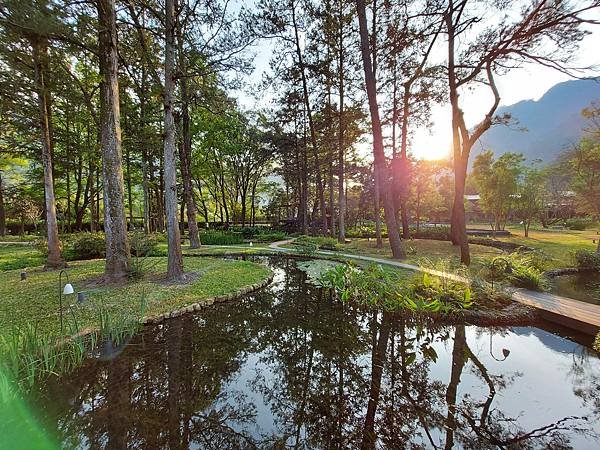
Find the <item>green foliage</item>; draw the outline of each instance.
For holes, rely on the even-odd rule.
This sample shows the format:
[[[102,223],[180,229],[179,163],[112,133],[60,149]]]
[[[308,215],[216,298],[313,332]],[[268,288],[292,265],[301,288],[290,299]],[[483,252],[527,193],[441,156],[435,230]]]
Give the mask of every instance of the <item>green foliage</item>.
[[[242,234],[237,232],[223,231],[208,231],[200,234],[200,239],[202,244],[211,245],[228,245],[241,244],[244,242],[244,238]]]
[[[80,233],[73,237],[70,242],[70,248],[72,252],[72,258],[78,260],[104,258],[106,246],[104,234],[100,233]]]
[[[573,218],[565,221],[565,225],[568,229],[578,231],[583,231],[589,228],[593,225],[594,221],[590,218]]]
[[[334,251],[338,250],[340,247],[340,245],[335,238],[331,237],[319,236],[308,236],[302,235],[297,238],[293,243],[300,246],[309,244],[313,244],[318,249]]]
[[[589,269],[600,270],[600,253],[595,251],[585,250],[581,249],[576,251],[574,255],[575,262],[577,267],[583,269]]]
[[[449,240],[450,231],[450,227],[446,226],[437,226],[433,227],[420,227],[418,234],[415,228],[411,227],[410,231],[410,235],[415,238],[420,239]]]
[[[161,256],[158,247],[162,235],[155,233],[146,234],[141,232],[137,232],[129,234],[131,255],[140,257],[151,256]]]
[[[596,336],[593,344],[593,348],[597,351],[600,352],[600,331]]]
[[[539,291],[544,291],[548,289],[548,281],[543,274],[543,262],[544,256],[539,252],[530,252],[526,253],[516,252],[506,256],[498,256],[485,264],[483,274],[483,278],[491,283],[498,282],[507,282],[516,287]]]
[[[494,160],[494,154],[490,149],[476,156],[474,161],[472,175],[479,191],[482,209],[493,216],[495,229],[503,229],[509,213],[512,207],[518,191],[518,180],[524,169],[522,164],[524,160],[523,155],[507,152]]]
[[[363,270],[356,270],[347,265],[343,265],[330,269],[321,276],[321,285],[332,288],[343,301],[351,299],[360,303],[387,310],[407,310],[415,312],[424,312],[448,314],[473,307],[472,291],[468,284],[451,278],[459,279],[456,273],[441,273],[445,276],[432,275],[422,271],[410,281],[401,272],[387,270],[379,265],[371,265]]]
[[[346,265],[342,263],[334,261],[320,259],[310,260],[296,263],[298,268],[307,274],[308,282],[317,286],[323,286],[323,276],[329,273],[330,270]]]

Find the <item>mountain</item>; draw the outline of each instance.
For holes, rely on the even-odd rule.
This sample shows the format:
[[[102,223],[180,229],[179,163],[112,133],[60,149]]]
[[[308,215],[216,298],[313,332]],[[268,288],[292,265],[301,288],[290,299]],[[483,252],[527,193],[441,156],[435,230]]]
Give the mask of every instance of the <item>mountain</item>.
[[[508,113],[519,123],[508,126],[497,125],[487,131],[473,149],[473,156],[487,149],[492,149],[496,155],[508,152],[522,153],[528,160],[540,159],[546,162],[551,162],[566,148],[571,144],[576,142],[582,137],[585,121],[581,115],[581,110],[589,105],[593,100],[600,101],[600,77],[593,79],[572,80],[556,84],[551,88],[538,100],[525,100],[511,105],[498,108],[497,115]]]

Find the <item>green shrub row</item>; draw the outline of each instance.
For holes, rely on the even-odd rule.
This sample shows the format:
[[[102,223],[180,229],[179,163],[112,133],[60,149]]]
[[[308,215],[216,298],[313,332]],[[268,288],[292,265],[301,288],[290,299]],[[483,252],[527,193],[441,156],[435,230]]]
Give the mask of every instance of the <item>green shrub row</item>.
[[[106,251],[106,243],[104,233],[78,233],[67,235],[61,238],[63,246],[62,252],[63,256],[66,260],[82,260],[104,258]],[[132,255],[140,257],[145,256],[160,256],[158,245],[164,238],[159,234],[146,234],[139,232],[129,233],[130,246]],[[47,239],[38,239],[35,243],[36,248],[46,255],[47,253]]]
[[[202,244],[211,245],[226,245],[241,244],[245,241],[242,233],[227,231],[218,231],[210,230],[200,234],[200,240]]]

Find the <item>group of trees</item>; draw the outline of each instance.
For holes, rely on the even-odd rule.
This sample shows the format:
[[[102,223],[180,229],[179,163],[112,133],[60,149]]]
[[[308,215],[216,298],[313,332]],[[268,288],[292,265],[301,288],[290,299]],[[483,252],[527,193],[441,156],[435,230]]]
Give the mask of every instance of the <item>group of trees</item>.
[[[528,237],[531,223],[537,219],[546,227],[554,221],[563,221],[573,214],[578,214],[600,219],[600,124],[597,120],[600,115],[600,107],[594,103],[588,108],[584,109],[583,114],[590,122],[581,141],[563,152],[556,162],[543,166],[537,161],[528,164],[521,154],[507,152],[496,158],[491,150],[485,151],[476,157],[473,164],[473,190],[479,193],[481,209],[489,216],[493,231],[503,230],[506,223],[510,218],[520,220],[523,226],[525,236]]]
[[[1,94],[0,164],[0,233],[6,233],[6,216],[21,203],[21,218],[45,218],[48,247],[47,267],[64,267],[58,231],[103,230],[106,235],[106,281],[123,281],[130,267],[130,253],[127,231],[141,222],[145,231],[167,231],[169,242],[169,277],[176,278],[182,274],[180,224],[187,223],[192,248],[200,245],[197,223],[197,204],[205,220],[254,220],[255,200],[259,182],[268,168],[272,153],[262,118],[243,113],[226,92],[237,80],[227,75],[233,71],[240,75],[250,70],[246,49],[258,38],[246,9],[234,11],[227,2],[172,0],[161,2],[99,0],[94,2],[26,1],[5,1],[0,8],[0,86]],[[36,205],[44,207],[42,215]]]
[[[536,63],[566,71],[581,39],[588,33],[582,26],[596,23],[587,13],[600,6],[600,0],[570,1],[547,0],[500,2],[493,0],[460,0],[434,1],[262,0],[249,8],[224,1],[158,0],[103,0],[76,2],[57,0],[5,0],[0,7],[0,92],[0,233],[4,233],[7,209],[20,209],[21,222],[44,217],[48,244],[48,267],[62,267],[59,230],[103,229],[106,234],[106,280],[124,280],[130,264],[127,229],[135,226],[138,212],[144,231],[167,231],[169,246],[168,276],[175,279],[182,274],[181,227],[186,224],[192,248],[200,245],[197,221],[255,223],[261,191],[270,190],[270,209],[283,210],[302,232],[329,234],[344,242],[347,224],[367,207],[376,223],[377,245],[381,246],[384,221],[394,257],[404,257],[402,238],[408,238],[411,215],[419,223],[424,205],[440,211],[451,207],[437,182],[446,190],[453,175],[452,238],[467,265],[470,261],[466,230],[464,198],[470,149],[490,126],[510,120],[494,116],[501,97],[494,78],[526,63]],[[428,125],[430,107],[437,102],[449,102],[452,111],[453,171],[410,160],[410,137],[415,128]],[[273,108],[255,113],[242,112],[231,94],[252,70],[252,49],[267,42],[273,51],[269,73],[253,89],[257,97],[273,93]],[[490,88],[490,109],[473,128],[465,122],[460,94],[480,83]],[[359,149],[372,147],[372,158],[361,159]],[[274,174],[283,182],[276,186],[265,177]]]
[[[295,215],[305,233],[310,226],[344,240],[348,186],[360,178],[352,151],[367,128],[370,133],[366,141],[372,148],[373,207],[378,245],[381,245],[381,208],[394,257],[402,258],[404,253],[401,237],[409,237],[409,208],[421,203],[414,197],[421,168],[411,163],[409,150],[411,133],[418,127],[427,125],[430,108],[434,102],[449,102],[451,111],[454,191],[451,219],[453,244],[460,245],[462,262],[469,265],[470,257],[467,238],[464,199],[471,148],[492,125],[510,123],[510,118],[495,115],[501,96],[495,78],[525,64],[536,63],[568,73],[579,42],[588,32],[582,25],[597,23],[587,14],[600,6],[600,2],[528,1],[521,2],[467,1],[416,2],[412,1],[371,2],[269,0],[260,3],[268,32],[276,41],[272,83],[276,82],[279,106],[276,116],[281,134],[279,149],[287,164],[281,170],[285,184],[284,203],[295,205]],[[473,127],[465,121],[461,94],[479,84],[489,87],[489,109]],[[360,106],[368,103],[368,115]]]

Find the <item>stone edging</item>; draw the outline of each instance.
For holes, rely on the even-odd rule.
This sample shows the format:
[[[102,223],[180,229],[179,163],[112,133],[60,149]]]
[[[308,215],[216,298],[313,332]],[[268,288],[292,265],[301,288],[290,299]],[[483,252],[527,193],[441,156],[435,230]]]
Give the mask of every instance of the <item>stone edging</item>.
[[[147,316],[142,319],[140,323],[144,324],[156,324],[171,318],[175,318],[188,313],[197,312],[203,310],[205,307],[210,306],[216,303],[238,299],[249,293],[254,292],[267,286],[273,281],[274,274],[273,272],[264,280],[248,286],[242,287],[239,291],[219,296],[206,298],[195,303],[179,309],[165,313],[152,316]]]

